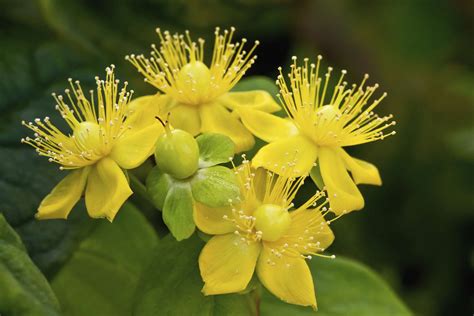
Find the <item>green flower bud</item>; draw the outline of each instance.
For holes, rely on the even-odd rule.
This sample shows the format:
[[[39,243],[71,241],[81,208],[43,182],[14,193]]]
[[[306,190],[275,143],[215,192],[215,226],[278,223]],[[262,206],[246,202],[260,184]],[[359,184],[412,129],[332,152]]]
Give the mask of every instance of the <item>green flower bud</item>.
[[[171,130],[167,125],[166,130],[159,138],[156,145],[155,155],[156,163],[161,170],[166,173],[177,179],[184,179],[189,177],[197,171],[199,159],[199,148],[197,142],[191,134],[185,131],[178,129]]]
[[[255,211],[253,215],[256,219],[255,224],[256,229],[262,233],[262,239],[266,241],[275,241],[281,238],[290,226],[291,222],[291,218],[289,212],[284,208],[280,206],[273,204],[263,204],[258,207]]]

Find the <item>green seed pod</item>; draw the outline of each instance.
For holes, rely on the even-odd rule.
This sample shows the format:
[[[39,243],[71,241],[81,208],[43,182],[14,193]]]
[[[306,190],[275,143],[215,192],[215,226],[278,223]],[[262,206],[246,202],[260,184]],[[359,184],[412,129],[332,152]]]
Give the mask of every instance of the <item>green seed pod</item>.
[[[161,170],[166,173],[177,179],[184,179],[194,174],[198,168],[199,156],[199,148],[197,142],[191,134],[185,131],[178,129],[170,130],[168,126],[166,126],[166,132],[159,137],[156,147],[155,154],[156,163]]]

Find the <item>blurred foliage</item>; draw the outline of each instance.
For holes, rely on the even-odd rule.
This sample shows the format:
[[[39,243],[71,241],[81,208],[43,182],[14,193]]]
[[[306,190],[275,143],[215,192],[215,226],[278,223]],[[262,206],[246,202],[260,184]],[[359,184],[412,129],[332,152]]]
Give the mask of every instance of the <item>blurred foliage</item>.
[[[204,243],[195,234],[188,239],[178,242],[170,235],[164,238],[156,248],[149,265],[143,272],[141,281],[135,296],[133,315],[157,315],[161,314],[168,315],[227,315],[231,316],[246,315],[257,315],[255,301],[251,299],[250,295],[233,294],[204,296],[201,292],[203,284],[197,263],[199,254]]]
[[[48,282],[31,260],[26,252],[26,250],[19,237],[6,221],[2,214],[0,214],[0,281],[0,293],[2,294],[0,302],[0,312],[9,315],[50,315],[52,316],[59,315],[60,306]],[[23,303],[28,302],[28,304]]]
[[[412,315],[387,286],[381,281],[380,277],[362,265],[347,259],[339,257],[334,260],[316,257],[309,262],[315,283],[318,305],[318,316],[338,316],[353,315],[362,316],[385,315]],[[282,316],[291,315],[306,316],[315,315],[314,311],[309,308],[287,304],[276,298],[267,291],[263,290],[262,301],[260,306],[261,315]]]
[[[148,52],[150,43],[158,42],[153,30],[158,26],[173,31],[191,30],[193,35],[206,37],[209,48],[215,26],[236,26],[238,36],[261,40],[259,58],[249,74],[267,75],[275,79],[277,66],[287,66],[291,55],[314,57],[320,52],[335,69],[349,69],[349,80],[358,81],[366,71],[390,94],[379,108],[382,113],[392,112],[397,120],[397,135],[384,141],[357,147],[350,153],[377,164],[385,182],[382,187],[362,187],[366,202],[365,211],[353,213],[334,223],[336,241],[332,251],[368,264],[384,276],[414,311],[426,315],[458,315],[471,313],[474,309],[473,287],[474,225],[473,171],[474,61],[473,29],[474,7],[471,1],[461,0],[377,1],[201,0],[186,1],[144,0],[105,1],[41,0],[32,1],[0,0],[0,158],[0,211],[20,235],[32,259],[50,279],[61,264],[70,259],[81,240],[95,230],[96,221],[84,221],[84,210],[79,206],[71,213],[72,221],[33,221],[33,215],[40,200],[62,176],[55,167],[36,157],[32,149],[20,145],[19,139],[27,133],[18,122],[46,115],[59,122],[50,93],[66,88],[66,77],[78,78],[86,85],[110,63],[117,64],[119,78],[127,79],[138,95],[154,92],[122,57],[133,52]]]
[[[131,315],[133,298],[143,269],[147,266],[158,241],[156,233],[143,216],[132,204],[128,203],[123,206],[112,224],[105,221],[100,221],[93,231],[85,238],[75,250],[70,259],[61,269],[51,282],[52,287],[61,304],[61,309],[64,315],[74,316],[91,315]],[[87,304],[81,298],[87,295]]]

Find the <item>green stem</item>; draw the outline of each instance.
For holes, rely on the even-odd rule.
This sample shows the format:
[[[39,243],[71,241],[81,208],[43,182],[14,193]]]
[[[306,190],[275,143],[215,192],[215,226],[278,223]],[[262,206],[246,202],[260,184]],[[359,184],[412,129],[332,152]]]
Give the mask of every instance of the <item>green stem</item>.
[[[159,236],[162,237],[169,233],[169,231],[164,223],[162,219],[161,213],[154,205],[150,197],[147,192],[146,186],[137,178],[138,177],[131,172],[129,173],[130,185],[131,188],[134,193],[131,198],[132,202],[140,209],[143,214],[153,225]]]
[[[135,195],[145,202],[149,204],[150,204],[150,206],[154,208],[153,203],[147,192],[146,186],[137,178],[137,176],[130,172],[127,174],[129,175],[130,183],[131,188]]]

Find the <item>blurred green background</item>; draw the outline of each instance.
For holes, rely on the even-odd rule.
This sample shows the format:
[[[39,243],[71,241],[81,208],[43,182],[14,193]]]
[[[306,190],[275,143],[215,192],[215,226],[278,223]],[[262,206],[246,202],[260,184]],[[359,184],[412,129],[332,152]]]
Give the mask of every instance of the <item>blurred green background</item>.
[[[18,142],[27,133],[18,122],[46,115],[53,116],[53,100],[49,93],[65,89],[68,76],[88,82],[112,62],[118,67],[118,77],[129,81],[138,96],[155,91],[143,83],[142,78],[124,59],[125,55],[134,52],[148,53],[150,43],[158,43],[154,27],[176,31],[188,29],[196,36],[208,37],[207,47],[211,47],[214,26],[237,27],[237,37],[261,40],[257,62],[248,74],[276,77],[278,66],[287,66],[292,55],[315,58],[317,54],[323,54],[325,64],[349,71],[349,81],[358,82],[365,72],[371,75],[370,83],[378,82],[388,95],[377,112],[395,114],[397,135],[386,140],[353,148],[352,153],[377,165],[385,182],[382,187],[361,187],[366,199],[365,211],[352,213],[334,224],[336,239],[332,252],[359,260],[379,272],[411,308],[419,315],[470,315],[474,310],[474,200],[473,196],[474,138],[473,114],[474,106],[474,2],[466,0],[445,1],[382,1],[182,0],[99,1],[47,0],[28,1],[0,0],[0,160],[0,210],[20,234],[33,260],[47,276],[52,276],[87,228],[83,218],[76,215],[69,221],[35,222],[32,217],[39,201],[60,177],[55,167],[35,157],[34,151]]]

